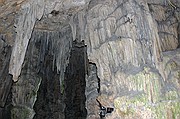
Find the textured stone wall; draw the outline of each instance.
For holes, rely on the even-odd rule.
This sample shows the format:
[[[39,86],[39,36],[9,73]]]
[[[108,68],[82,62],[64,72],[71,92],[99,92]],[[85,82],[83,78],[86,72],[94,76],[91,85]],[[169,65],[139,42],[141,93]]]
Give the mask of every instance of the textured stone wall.
[[[176,71],[171,70],[171,73],[166,71],[167,70],[166,62],[170,62],[172,59],[175,63],[175,67],[179,67],[179,62],[174,59],[179,59],[179,50],[174,51],[174,56],[167,56],[162,53],[162,51],[167,51],[176,49],[178,46],[178,35],[179,8],[174,9],[173,5],[179,2],[174,0],[172,5],[170,1],[163,2],[138,0],[138,1],[133,0],[125,1],[108,0],[106,1],[91,1],[86,11],[85,10],[78,13],[76,20],[78,21],[79,25],[76,29],[80,29],[81,39],[85,39],[85,42],[88,46],[88,56],[89,60],[97,65],[98,72],[98,76],[100,79],[100,95],[98,98],[103,105],[110,106],[114,106],[115,110],[113,114],[107,114],[107,118],[111,119],[116,118],[144,118],[148,119],[157,118],[179,118],[179,77],[179,68],[175,68]],[[173,58],[166,61],[166,57]],[[82,19],[86,21],[81,22]],[[172,82],[168,80],[175,80]],[[165,109],[162,111],[161,111],[163,107]]]
[[[100,108],[98,104],[97,106],[97,102],[96,99],[98,98],[100,89],[100,81],[97,75],[97,68],[95,64],[91,63],[89,63],[88,69],[88,73],[86,79],[86,103],[87,115],[87,119],[90,119],[99,118],[99,110]]]
[[[10,64],[9,71],[13,76],[13,80],[18,82],[13,85],[12,95],[14,107],[12,111],[12,118],[23,117],[32,118],[34,113],[33,106],[37,93],[37,89],[34,96],[30,96],[34,89],[38,88],[39,82],[42,77],[36,74],[40,70],[39,68],[34,72],[28,62],[33,62],[38,60],[38,66],[42,66],[41,62],[45,63],[46,55],[49,43],[50,42],[51,46],[53,66],[59,74],[60,85],[63,80],[65,65],[69,63],[66,59],[70,53],[68,51],[71,46],[70,40],[65,40],[70,38],[71,40],[77,38],[81,41],[84,40],[87,45],[87,51],[90,62],[95,63],[97,67],[97,74],[99,78],[99,93],[95,92],[95,87],[86,92],[87,100],[87,110],[88,116],[94,116],[91,118],[99,118],[96,97],[105,106],[110,106],[115,108],[112,114],[107,114],[106,118],[113,119],[120,118],[124,119],[143,118],[147,119],[172,118],[178,119],[180,111],[179,94],[180,90],[179,79],[179,66],[180,52],[178,48],[180,43],[180,27],[179,23],[180,19],[179,13],[180,9],[180,4],[179,0],[65,0],[61,1],[57,0],[48,1],[40,0],[0,0],[0,7],[0,34],[6,38],[0,39],[1,47],[5,44],[13,46]],[[44,37],[46,39],[41,45],[42,48],[28,51],[29,39],[35,36],[38,38]],[[49,38],[58,36],[57,31],[62,33],[61,36],[63,40],[50,40]],[[45,31],[40,35],[31,35],[34,29]],[[91,84],[96,85],[96,80],[93,84],[91,81],[91,75],[86,78],[87,86]],[[40,52],[38,58],[28,54]],[[92,92],[93,100],[87,92]],[[2,61],[5,59],[3,55]],[[95,106],[95,109],[90,108]],[[70,29],[69,32],[66,28]],[[63,24],[69,24],[67,26]]]

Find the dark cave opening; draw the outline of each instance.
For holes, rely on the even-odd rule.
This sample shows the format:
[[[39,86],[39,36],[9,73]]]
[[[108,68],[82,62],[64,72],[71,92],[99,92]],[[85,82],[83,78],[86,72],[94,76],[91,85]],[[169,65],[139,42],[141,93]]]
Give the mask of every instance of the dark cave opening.
[[[86,106],[85,108],[86,97],[85,93],[86,83],[87,66],[89,62],[88,62],[86,50],[87,48],[83,41],[79,42],[75,40],[72,44],[72,46],[69,58],[69,62],[64,73],[64,81],[60,83],[59,79],[60,75],[61,74],[57,74],[57,71],[52,68],[53,64],[52,59],[53,58],[50,52],[44,53],[46,54],[44,60],[41,64],[41,68],[39,71],[39,75],[41,76],[42,80],[38,91],[37,98],[37,99],[34,106],[35,113],[34,119],[56,119],[60,118],[71,119],[86,119],[87,113]]]
[[[65,55],[69,55],[69,62],[67,67],[62,71],[65,71],[63,75],[57,71],[57,67],[54,65],[53,58],[54,55],[59,55],[56,53],[62,51],[58,49],[55,53],[52,40],[56,38],[59,39],[61,43],[66,42],[71,42],[71,37],[65,37],[66,40],[62,41],[61,37],[65,34],[55,33],[50,33],[47,39],[48,33],[39,31],[34,31],[28,46],[20,78],[18,82],[14,83],[13,90],[15,90],[13,95],[17,94],[19,96],[11,98],[12,94],[8,96],[8,101],[6,108],[0,108],[0,117],[13,118],[26,118],[20,116],[22,115],[15,112],[11,113],[12,109],[16,109],[23,113],[24,108],[20,109],[18,104],[28,106],[32,106],[35,112],[33,119],[80,119],[84,119],[88,116],[88,112],[92,112],[93,109],[93,114],[96,114],[99,109],[96,104],[96,101],[92,102],[91,98],[95,100],[99,94],[100,90],[100,80],[97,76],[97,69],[96,64],[88,61],[87,54],[87,47],[84,43],[84,41],[79,41],[75,40],[72,44],[70,55],[68,51]],[[18,98],[20,99],[15,106],[10,106],[12,100],[16,100]],[[30,97],[37,94],[35,103],[31,101]],[[64,82],[60,82],[61,74],[64,78]],[[21,90],[22,95],[15,91]],[[38,93],[36,92],[35,86],[37,86]],[[25,98],[26,99],[22,104],[21,101]],[[96,109],[89,108],[96,106]],[[12,76],[9,81],[12,81]],[[7,72],[3,74],[8,74]],[[93,102],[93,105],[90,103]]]
[[[86,46],[83,41],[79,42],[75,41],[73,43],[68,65],[65,72],[65,77],[64,81],[65,89],[65,119],[85,119],[87,115],[87,111],[85,107],[86,95],[85,96],[86,81],[85,81],[87,70],[86,71],[87,63]]]
[[[46,42],[48,42],[45,40],[39,40],[38,42],[36,41],[35,43],[37,48],[40,49],[40,52],[44,52],[44,57],[42,61],[38,61],[39,65],[38,71],[38,75],[40,76],[42,80],[37,93],[37,99],[33,107],[35,112],[35,115],[33,119],[57,119],[62,116],[63,116],[63,110],[62,112],[63,107],[63,103],[62,101],[63,97],[60,92],[60,85],[59,80],[60,74],[57,73],[56,67],[52,67],[54,66],[53,61],[53,55],[51,52],[52,48],[51,45],[51,41],[48,41],[49,42],[47,46]],[[46,35],[41,38],[45,39]],[[45,45],[45,46],[42,45],[46,44]]]

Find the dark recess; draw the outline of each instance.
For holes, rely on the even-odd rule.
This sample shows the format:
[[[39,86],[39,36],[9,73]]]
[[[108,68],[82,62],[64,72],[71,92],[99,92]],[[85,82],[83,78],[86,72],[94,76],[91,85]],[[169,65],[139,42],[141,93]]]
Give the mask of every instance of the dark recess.
[[[66,104],[65,111],[65,119],[86,119],[87,113],[85,106],[86,97],[85,94],[85,89],[86,85],[85,78],[87,72],[86,71],[86,64],[87,58],[86,51],[86,47],[83,41],[81,42],[74,41],[69,60],[69,63],[66,69],[65,74],[65,106]]]

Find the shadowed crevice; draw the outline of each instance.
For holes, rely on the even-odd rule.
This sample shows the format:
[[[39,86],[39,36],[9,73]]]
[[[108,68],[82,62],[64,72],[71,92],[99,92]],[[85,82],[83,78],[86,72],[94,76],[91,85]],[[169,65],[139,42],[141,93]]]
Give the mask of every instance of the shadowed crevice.
[[[86,81],[85,83],[86,71],[86,62],[87,58],[86,51],[86,47],[83,41],[81,42],[74,41],[73,44],[73,46],[70,54],[69,63],[66,69],[65,74],[65,80],[64,78],[65,86],[65,106],[66,104],[65,111],[65,119],[86,119],[87,112],[85,107],[85,103],[86,99],[85,93]]]

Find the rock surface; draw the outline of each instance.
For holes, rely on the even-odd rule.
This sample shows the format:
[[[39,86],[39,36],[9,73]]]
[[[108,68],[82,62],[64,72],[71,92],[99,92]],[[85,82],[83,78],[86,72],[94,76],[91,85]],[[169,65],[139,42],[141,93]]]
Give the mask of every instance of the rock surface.
[[[87,99],[86,103],[87,115],[87,119],[98,119],[99,117],[99,111],[96,111],[100,109],[100,108],[96,100],[98,98],[100,89],[99,85],[100,85],[99,79],[97,75],[97,68],[95,64],[91,63],[89,63],[89,65],[88,72],[89,72],[86,79],[86,101]]]
[[[45,81],[47,84],[55,82],[58,89],[62,94],[61,85],[64,80],[64,76],[65,68],[69,62],[68,58],[70,54],[71,42],[77,38],[81,41],[84,40],[87,47],[88,60],[93,64],[89,64],[89,74],[86,78],[86,99],[87,118],[95,119],[99,118],[98,111],[99,113],[98,104],[95,100],[97,98],[105,107],[109,106],[115,109],[112,113],[106,115],[106,119],[132,119],[136,118],[143,119],[158,119],[162,118],[169,119],[180,119],[180,113],[180,52],[179,48],[180,44],[180,0],[86,0],[4,0],[0,0],[0,31],[0,50],[2,55],[4,46],[13,46],[11,57],[4,55],[0,58],[0,67],[6,66],[9,59],[10,59],[9,73],[13,75],[13,80],[18,82],[13,84],[12,93],[12,102],[13,106],[11,118],[15,119],[20,117],[25,118],[33,118],[35,113],[33,109],[40,83],[43,78],[39,73],[45,74],[46,71],[59,76],[60,78],[50,79],[54,81]],[[62,111],[58,110],[58,115],[64,115],[64,103],[63,94],[59,104],[62,106]],[[2,82],[0,86],[5,91],[10,83],[6,84]],[[53,93],[53,88],[48,88],[48,86],[43,86],[49,91],[48,95]],[[58,90],[52,99],[58,100]],[[8,71],[4,74],[0,73],[0,77],[8,76]],[[53,105],[49,104],[50,109],[56,109]],[[43,42],[39,44],[31,39]],[[7,98],[7,93],[3,100],[3,104]],[[0,72],[4,72],[2,71],[7,68],[0,68]],[[0,78],[1,82],[7,78]],[[95,72],[95,64],[97,68]],[[56,83],[58,79],[60,83]],[[63,117],[55,117],[58,118],[65,118]],[[47,96],[47,99],[51,98]]]

